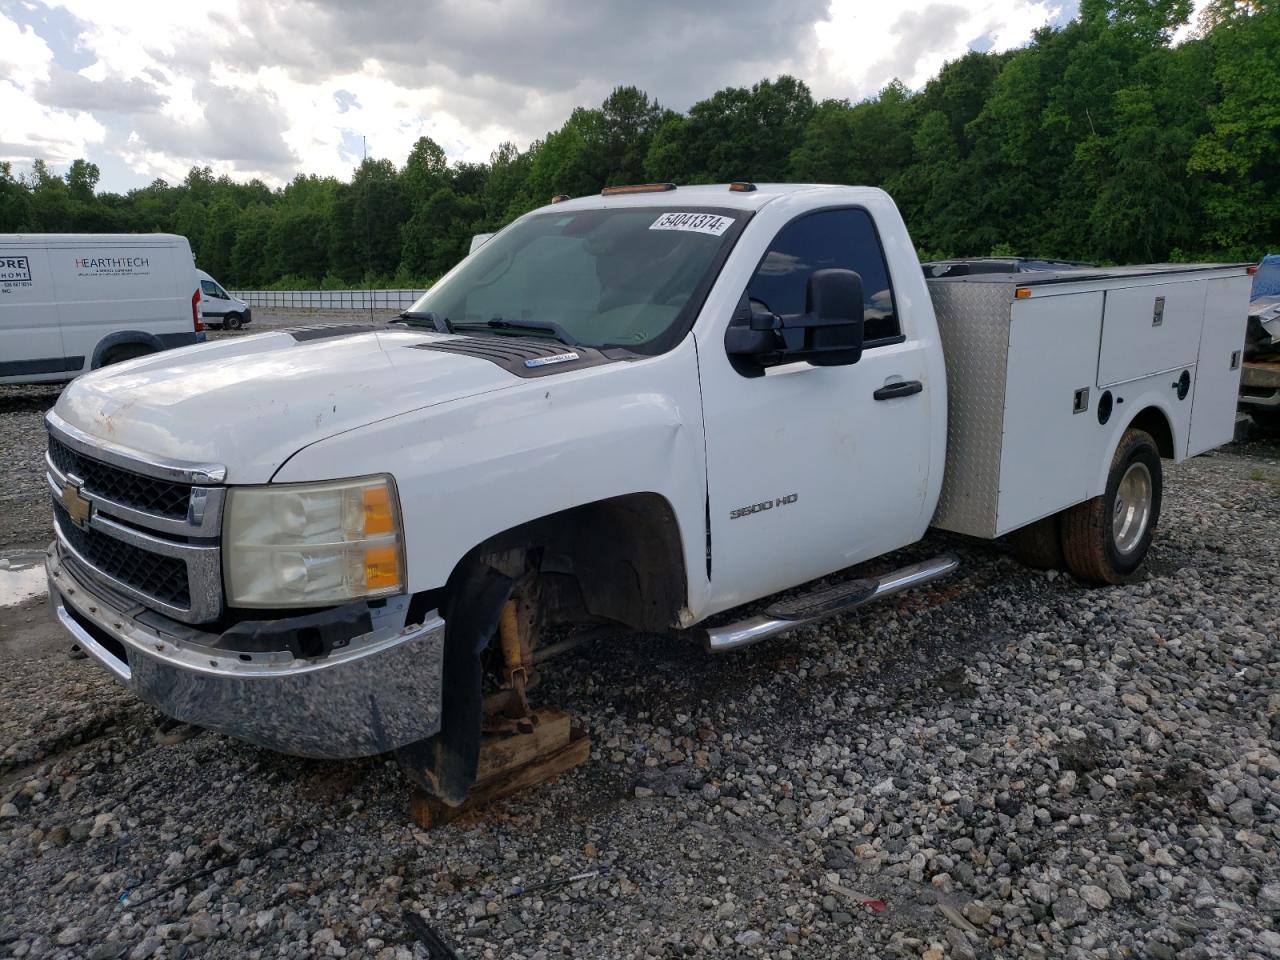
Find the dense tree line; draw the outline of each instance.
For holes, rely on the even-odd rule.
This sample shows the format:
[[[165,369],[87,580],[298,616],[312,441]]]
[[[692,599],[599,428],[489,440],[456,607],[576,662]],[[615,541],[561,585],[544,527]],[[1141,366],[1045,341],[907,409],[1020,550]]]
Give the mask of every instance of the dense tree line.
[[[349,180],[301,175],[279,190],[255,180],[240,184],[198,166],[174,187],[160,180],[124,195],[96,192],[98,168],[79,159],[60,177],[39,162],[20,178],[0,164],[0,231],[171,231],[189,237],[201,267],[239,288],[422,284],[440,275],[462,256],[473,233],[495,229],[557,194],[586,195],[613,184],[658,180],[684,184],[738,179],[878,185],[894,195],[924,256],[1008,253],[1114,262],[1253,257],[1280,248],[1280,85],[1274,78],[1280,51],[1280,0],[1217,0],[1203,16],[1195,38],[1174,46],[1170,37],[1190,14],[1190,0],[1083,0],[1079,17],[1064,27],[1039,30],[1027,47],[1004,53],[973,52],[947,65],[917,93],[895,81],[869,101],[814,100],[805,84],[789,76],[719,91],[682,114],[665,108],[635,87],[617,87],[599,108],[577,108],[563,125],[523,151],[504,143],[486,163],[449,163],[441,147],[424,136],[399,168],[389,159],[367,159]]]

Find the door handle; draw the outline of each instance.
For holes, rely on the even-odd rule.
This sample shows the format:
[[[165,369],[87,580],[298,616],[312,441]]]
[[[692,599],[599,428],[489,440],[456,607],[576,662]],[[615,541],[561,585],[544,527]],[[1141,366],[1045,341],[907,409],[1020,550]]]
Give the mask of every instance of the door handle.
[[[881,401],[910,396],[921,393],[924,385],[918,380],[897,382],[886,385],[876,390],[873,394],[874,400]]]

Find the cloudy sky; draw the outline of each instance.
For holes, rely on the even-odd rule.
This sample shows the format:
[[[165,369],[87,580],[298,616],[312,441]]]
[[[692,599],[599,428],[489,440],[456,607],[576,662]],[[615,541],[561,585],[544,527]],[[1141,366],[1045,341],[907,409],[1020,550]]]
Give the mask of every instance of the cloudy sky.
[[[0,0],[0,157],[23,169],[40,156],[61,172],[74,157],[87,157],[103,171],[100,189],[124,190],[159,177],[175,183],[193,164],[208,164],[217,172],[279,184],[300,171],[348,177],[367,137],[370,153],[402,163],[413,141],[424,133],[436,139],[453,159],[482,160],[504,139],[525,145],[561,123],[575,105],[597,105],[615,84],[635,84],[678,110],[726,85],[746,84],[785,72],[804,78],[818,97],[864,98],[895,77],[918,88],[946,61],[972,49],[1005,49],[1026,43],[1035,28],[1075,16],[1076,0],[743,0],[730,5],[673,0],[594,0],[588,4],[534,0]]]

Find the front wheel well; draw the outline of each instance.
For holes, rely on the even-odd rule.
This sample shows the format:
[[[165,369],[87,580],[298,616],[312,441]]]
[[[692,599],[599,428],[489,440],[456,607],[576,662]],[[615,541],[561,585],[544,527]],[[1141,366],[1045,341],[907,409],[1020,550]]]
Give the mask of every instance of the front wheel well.
[[[687,583],[682,542],[674,510],[666,498],[656,493],[637,493],[597,501],[530,521],[491,537],[471,550],[454,571],[477,559],[515,578],[531,571],[549,583],[572,584],[573,590],[556,589],[552,607],[574,619],[574,613],[618,622],[640,631],[663,631],[679,624],[681,612],[687,604]]]
[[[121,330],[109,334],[101,339],[95,347],[89,369],[97,369],[107,364],[164,350],[164,345],[155,335],[145,331]]]
[[[1142,411],[1129,423],[1128,428],[1144,431],[1152,437],[1156,444],[1158,451],[1162,459],[1174,459],[1176,455],[1174,437],[1171,425],[1165,413],[1157,407],[1151,406]]]

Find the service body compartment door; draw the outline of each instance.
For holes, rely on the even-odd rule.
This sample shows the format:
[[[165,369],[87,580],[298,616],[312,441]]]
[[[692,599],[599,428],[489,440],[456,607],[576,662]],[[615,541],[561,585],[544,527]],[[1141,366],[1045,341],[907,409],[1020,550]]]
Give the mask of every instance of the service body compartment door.
[[[1088,498],[1107,435],[1099,426],[1097,407],[1099,393],[1093,383],[1103,322],[1104,295],[1100,290],[1054,296],[1036,296],[1013,303],[1011,311],[996,534],[1001,535]]]
[[[1234,434],[1244,342],[1251,282],[1248,276],[1207,280],[1203,327],[1194,381],[1191,419],[1186,456],[1193,456],[1231,441]]]
[[[1205,300],[1205,281],[1192,279],[1177,282],[1146,284],[1106,291],[1101,347],[1098,358],[1097,385],[1103,387],[1141,378],[1154,373],[1182,367],[1189,368],[1195,364]]]

